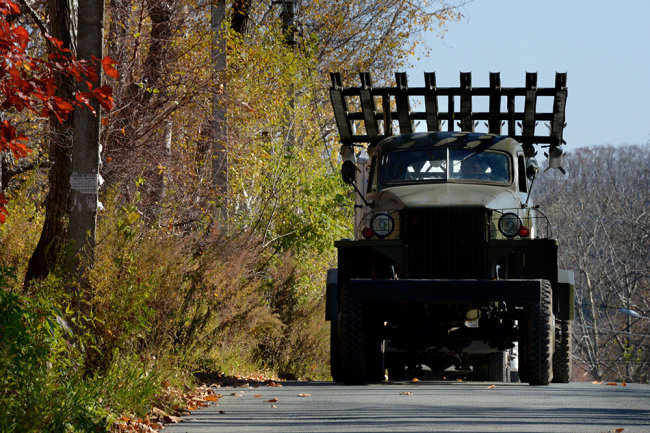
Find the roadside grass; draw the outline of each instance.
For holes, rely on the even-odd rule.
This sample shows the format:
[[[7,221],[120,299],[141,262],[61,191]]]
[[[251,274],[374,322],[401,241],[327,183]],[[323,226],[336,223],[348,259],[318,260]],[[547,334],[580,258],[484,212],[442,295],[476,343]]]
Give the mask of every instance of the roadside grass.
[[[84,288],[60,271],[44,280],[24,285],[22,279],[31,250],[36,243],[41,217],[32,208],[20,210],[16,200],[9,220],[0,229],[0,389],[0,432],[44,431],[61,432],[106,431],[124,416],[143,419],[154,408],[173,413],[185,405],[183,394],[199,383],[194,374],[199,372],[223,376],[260,376],[290,379],[322,379],[328,377],[327,346],[321,275],[317,257],[275,252],[262,247],[262,242],[251,233],[225,234],[216,231],[199,235],[179,234],[142,221],[135,203],[120,206],[118,197],[111,195],[103,199],[107,209],[99,221],[94,267],[86,274]],[[17,248],[7,247],[23,234],[28,234]]]

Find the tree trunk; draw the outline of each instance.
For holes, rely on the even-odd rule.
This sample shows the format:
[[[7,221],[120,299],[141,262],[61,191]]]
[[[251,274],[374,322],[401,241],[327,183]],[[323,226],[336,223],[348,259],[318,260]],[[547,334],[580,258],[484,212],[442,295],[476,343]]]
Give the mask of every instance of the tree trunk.
[[[136,175],[145,179],[144,186],[140,189],[141,199],[139,206],[147,217],[155,217],[160,204],[158,200],[163,194],[164,186],[161,179],[159,166],[169,166],[164,134],[153,132],[145,144],[137,142],[142,133],[142,122],[155,121],[149,128],[156,130],[166,120],[168,115],[161,115],[162,110],[169,108],[164,88],[170,66],[175,60],[174,40],[177,28],[184,18],[179,13],[179,2],[172,0],[144,0],[142,4],[151,23],[151,30],[148,38],[139,38],[133,50],[133,59],[128,59],[124,53],[126,47],[120,47],[120,42],[124,43],[126,34],[120,26],[111,24],[110,31],[111,44],[109,54],[114,53],[122,60],[122,66],[118,69],[125,74],[119,78],[122,90],[116,96],[115,115],[112,119],[111,130],[103,156],[110,162],[104,169],[103,174],[108,184],[120,186],[120,192],[127,191]],[[110,12],[112,19],[126,19],[130,12],[130,7],[125,0],[112,0]],[[133,69],[141,64],[141,79],[140,72]]]
[[[93,265],[99,181],[99,154],[100,108],[97,99],[90,103],[96,111],[96,116],[86,109],[77,110],[74,121],[74,136],[72,154],[72,174],[70,178],[71,193],[70,232],[73,256],[70,262],[71,272],[77,272],[77,277],[82,277],[85,267]],[[79,3],[78,10],[79,28],[77,58],[90,61],[95,57],[101,59],[103,55],[103,32],[104,0],[85,0]],[[79,91],[88,91],[86,84],[81,82]],[[101,80],[95,86],[101,86]],[[101,69],[98,74],[101,78]]]
[[[211,8],[211,30],[213,35],[211,52],[214,84],[214,90],[212,96],[212,111],[211,120],[199,146],[200,156],[209,160],[210,164],[205,165],[210,169],[209,180],[217,194],[223,222],[227,219],[228,175],[227,115],[226,98],[226,81],[225,77],[227,65],[226,48],[226,35],[224,23],[226,16],[226,0],[219,0]],[[232,15],[231,28],[241,34],[246,34],[248,30],[251,0],[235,0],[231,8]]]
[[[8,182],[7,169],[4,167],[8,167],[7,160],[7,152],[0,152],[0,194],[4,193],[4,192],[7,187]]]
[[[59,123],[55,117],[50,120],[49,144],[49,158],[51,165],[48,177],[49,189],[45,202],[46,213],[44,223],[38,244],[29,261],[25,279],[25,285],[34,279],[41,279],[47,276],[55,267],[60,258],[60,254],[68,240],[67,221],[70,199],[70,191],[69,182],[71,171],[71,157],[73,122],[74,115],[72,112],[64,123]],[[74,49],[74,29],[75,29],[73,0],[48,0],[48,9],[50,28],[50,34],[63,42],[64,47]],[[57,96],[71,99],[74,86],[73,80],[59,75],[56,79],[57,91]],[[56,50],[51,45],[49,50]]]
[[[167,62],[169,54],[172,48],[172,38],[174,31],[174,23],[173,19],[177,10],[176,2],[172,0],[147,0],[147,4],[151,21],[151,27],[150,44],[148,53],[144,63],[144,68],[143,81],[145,85],[154,87],[158,85],[168,68]],[[145,92],[146,96],[150,95]]]
[[[235,0],[232,6],[232,11],[231,28],[241,34],[246,34],[248,30],[249,20],[249,16],[251,5],[251,0]],[[225,13],[225,0],[220,0],[215,8],[222,8],[223,10],[222,14]],[[213,20],[213,30],[215,23]],[[220,25],[220,21],[215,24]]]
[[[226,13],[225,0],[220,0],[216,6],[212,6],[211,21],[211,29],[213,33],[212,52],[213,71],[215,82],[215,89],[220,89],[213,92],[212,103],[212,121],[210,138],[211,148],[209,155],[211,159],[211,182],[218,195],[221,206],[221,214],[222,218],[227,218],[228,168],[227,127],[226,119],[227,113],[225,102],[226,81],[225,76],[227,64],[226,53],[226,37],[223,25]],[[234,10],[233,26],[237,20],[240,31],[245,31],[248,11],[246,2],[242,2],[244,10]]]

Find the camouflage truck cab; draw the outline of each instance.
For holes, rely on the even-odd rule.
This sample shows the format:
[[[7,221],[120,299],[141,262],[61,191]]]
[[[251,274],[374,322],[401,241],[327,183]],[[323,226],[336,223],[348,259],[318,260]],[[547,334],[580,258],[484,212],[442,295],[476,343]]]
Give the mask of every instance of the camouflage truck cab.
[[[331,321],[331,358],[333,379],[353,383],[389,379],[401,379],[427,365],[434,378],[459,372],[481,380],[509,380],[510,354],[518,342],[519,378],[531,384],[547,384],[553,379],[567,383],[570,373],[570,330],[573,302],[572,273],[557,269],[557,241],[552,239],[547,219],[533,203],[529,194],[538,171],[533,152],[512,137],[491,133],[434,130],[373,137],[368,133],[367,157],[357,161],[344,140],[343,177],[360,192],[354,239],[337,241],[338,268],[328,274],[326,318]],[[384,113],[367,113],[361,96],[361,117],[365,116],[366,132],[373,116],[389,122],[390,93],[384,88],[377,92],[389,100]],[[334,80],[333,92],[346,93]],[[397,97],[405,78],[398,76]],[[370,88],[362,76],[361,92]],[[336,115],[338,95],[332,95]],[[347,109],[345,121],[352,117]]]

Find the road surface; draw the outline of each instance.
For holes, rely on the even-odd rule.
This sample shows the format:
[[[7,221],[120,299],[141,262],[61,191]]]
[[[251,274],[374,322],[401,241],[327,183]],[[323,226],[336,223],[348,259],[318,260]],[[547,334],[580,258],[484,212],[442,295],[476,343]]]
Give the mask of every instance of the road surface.
[[[405,382],[379,383],[365,386],[349,386],[328,382],[285,382],[283,387],[222,388],[217,391],[224,396],[216,405],[193,412],[183,423],[167,426],[165,432],[172,433],[262,432],[400,432],[404,431],[469,432],[612,432],[622,428],[624,433],[650,432],[650,386],[635,384],[612,386],[587,383],[556,384],[534,387],[523,384],[510,384],[474,382],[423,382]]]

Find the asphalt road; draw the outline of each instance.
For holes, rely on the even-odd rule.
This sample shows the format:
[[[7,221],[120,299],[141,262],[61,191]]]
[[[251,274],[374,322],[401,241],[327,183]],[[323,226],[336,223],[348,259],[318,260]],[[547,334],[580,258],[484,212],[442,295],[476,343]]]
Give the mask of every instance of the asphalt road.
[[[400,432],[405,431],[468,432],[613,432],[623,428],[623,433],[650,432],[650,385],[629,384],[625,387],[578,383],[532,387],[525,384],[496,384],[477,382],[423,382],[404,382],[380,383],[363,386],[349,386],[328,382],[285,382],[283,387],[235,388],[222,388],[217,391],[225,396],[216,405],[193,412],[183,423],[165,426],[168,433],[260,432]],[[278,402],[266,402],[275,398]],[[310,394],[303,397],[298,394]]]

